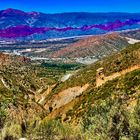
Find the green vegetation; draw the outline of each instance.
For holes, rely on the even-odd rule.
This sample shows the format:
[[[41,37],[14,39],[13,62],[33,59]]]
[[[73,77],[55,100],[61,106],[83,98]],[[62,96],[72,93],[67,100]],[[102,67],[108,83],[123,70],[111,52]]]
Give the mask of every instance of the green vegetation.
[[[134,100],[138,99],[139,98],[140,80],[140,70],[135,70],[137,71],[134,71],[125,75],[125,76],[120,77],[108,82],[102,86],[98,88],[91,89],[82,95],[82,101],[77,103],[73,109],[73,112],[72,109],[70,114],[72,118],[72,114],[74,114],[75,116],[75,112],[77,112],[76,114],[77,116],[79,111],[77,110],[83,110],[81,111],[79,116],[85,116],[85,113],[88,113],[84,111],[86,110],[86,109],[91,107],[91,105],[98,105],[98,101],[102,100],[106,101],[109,97],[109,100],[117,100],[121,97],[123,101],[124,98],[124,102],[122,103],[126,104],[127,102],[128,101],[132,99],[130,98],[134,98]],[[82,109],[81,108],[82,106]]]
[[[130,46],[122,52],[106,58],[103,60],[79,70],[75,75],[68,80],[60,84],[59,78],[65,74],[66,70],[70,70],[78,67],[74,64],[70,65],[63,65],[43,64],[42,66],[28,65],[20,65],[16,64],[11,66],[7,66],[1,69],[0,94],[0,139],[17,140],[22,137],[33,140],[103,140],[101,139],[110,140],[140,140],[140,69],[128,73],[117,78],[107,82],[100,87],[96,88],[95,86],[96,82],[96,70],[99,68],[104,67],[105,76],[107,76],[133,66],[140,64],[140,44]],[[32,97],[33,94],[38,97],[42,92],[46,91],[48,85],[56,85],[49,96],[48,100],[52,99],[53,95],[61,91],[70,87],[81,86],[87,83],[91,85],[81,96],[76,98],[75,102],[71,109],[64,114],[64,116],[57,114],[57,118],[52,120],[48,118],[49,112]]]
[[[66,71],[71,70],[77,70],[81,68],[81,67],[85,67],[84,66],[83,64],[73,63],[42,63],[42,66],[45,67],[50,68],[61,69]]]
[[[109,139],[120,140],[118,139],[123,140],[125,139],[130,140],[138,140],[140,137],[140,127],[139,121],[140,123],[139,114],[139,101],[138,103],[134,109],[134,111],[130,113],[130,111],[129,111],[123,106],[122,99],[119,99],[114,101],[110,99],[105,100],[100,100],[100,102],[98,102],[98,105],[94,105],[96,106],[90,108],[86,116],[83,121],[83,127],[84,131],[88,133],[90,138],[94,140],[95,139],[104,139],[111,140]]]
[[[116,72],[118,72],[124,69],[126,69],[132,66],[139,65],[140,63],[140,44],[134,44],[136,45],[131,45],[119,53],[115,54],[114,54],[111,56],[104,58],[104,60],[99,61],[84,68],[80,70],[73,76],[69,79],[63,83],[61,83],[53,90],[52,95],[57,93],[70,87],[78,86],[82,86],[87,83],[91,84],[93,89],[94,86],[95,88],[96,82],[96,70],[102,67],[104,68],[104,72],[105,76],[108,76]]]

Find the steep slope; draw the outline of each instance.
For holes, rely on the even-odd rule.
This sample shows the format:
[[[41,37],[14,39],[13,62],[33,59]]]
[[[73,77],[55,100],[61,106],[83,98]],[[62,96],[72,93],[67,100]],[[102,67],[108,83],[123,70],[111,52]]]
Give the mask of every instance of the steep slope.
[[[51,102],[51,100],[54,100],[55,95],[56,95],[64,91],[67,91],[67,89],[76,87],[81,86],[81,87],[87,85],[85,84],[89,84],[88,89],[86,89],[83,93],[88,91],[89,90],[96,88],[97,84],[97,70],[101,68],[104,68],[103,73],[104,74],[101,85],[106,83],[106,82],[114,79],[124,75],[140,68],[140,46],[139,44],[135,45],[132,45],[126,49],[121,52],[122,53],[115,54],[103,60],[89,66],[82,70],[81,70],[71,77],[71,78],[64,82],[58,85],[54,88],[52,92],[48,97],[48,101]],[[71,92],[68,93],[71,94]],[[51,104],[50,106],[52,107]],[[57,106],[56,104],[55,106]]]
[[[46,85],[51,85],[44,91],[40,92],[34,91],[37,96],[34,97],[33,93],[29,94],[29,90],[25,91],[21,90],[18,92],[9,87],[7,89],[7,81],[4,79],[6,86],[5,88],[3,83],[1,83],[2,88],[0,92],[1,108],[0,110],[1,114],[0,122],[2,122],[0,126],[1,131],[4,137],[12,137],[13,139],[17,139],[24,137],[35,139],[48,139],[52,140],[59,139],[57,140],[66,139],[82,140],[89,139],[126,139],[138,139],[140,130],[139,123],[139,113],[140,77],[140,44],[129,45],[130,46],[122,51],[97,62],[80,70],[66,81],[62,82],[54,82]],[[32,67],[28,66],[28,72],[23,69],[27,75],[27,79],[32,77],[34,82],[38,79],[38,75],[34,76],[33,67],[31,64]],[[104,81],[101,85],[97,87],[97,77]],[[7,76],[7,70],[12,70],[7,67],[3,74]],[[38,102],[42,99],[41,95],[45,97],[43,102]],[[39,72],[43,69],[37,67],[37,72]],[[25,94],[30,95],[29,98],[24,98]],[[19,73],[19,70],[15,68],[15,72]],[[59,121],[52,121],[48,119],[55,119]],[[12,78],[8,83],[13,83]],[[25,89],[31,89],[27,85]],[[7,110],[8,116],[4,115]],[[67,124],[62,125],[60,121]],[[72,125],[73,123],[72,129],[68,124]],[[72,134],[68,133],[72,130]],[[107,80],[105,79],[109,77],[112,76]],[[12,77],[15,75],[14,72]]]
[[[62,117],[63,121],[69,122],[73,122],[75,124],[82,122],[83,126],[83,129],[87,132],[91,133],[88,137],[94,140],[95,139],[119,139],[134,139],[139,137],[139,129],[140,131],[139,122],[139,102],[140,90],[139,92],[140,86],[140,70],[136,70],[125,75],[108,82],[103,85],[102,87],[94,89],[91,90],[82,96],[80,98],[74,106],[75,107],[71,107],[70,111],[67,112],[64,117]],[[64,108],[61,109],[64,110]]]
[[[32,64],[31,60],[25,57],[15,56],[11,56],[7,54],[2,54],[1,52],[0,57],[0,99],[3,104],[1,107],[5,104],[5,106],[8,102],[8,107],[10,107],[6,109],[10,110],[9,115],[11,114],[14,120],[14,117],[18,117],[22,114],[22,110],[25,113],[29,109],[33,114],[28,114],[29,116],[35,114],[31,111],[35,111],[38,110],[37,112],[42,109],[41,105],[38,105],[38,103],[41,99],[42,95],[42,91],[44,94],[44,91],[48,89],[48,86],[54,86],[65,72],[61,70],[53,68],[53,69],[40,66],[41,65]],[[15,115],[17,109],[18,110],[20,111],[19,115]],[[31,106],[34,105],[30,109],[30,104]],[[15,106],[16,109],[14,109]],[[27,106],[28,109],[26,109]],[[13,114],[11,113],[15,113],[15,114]],[[22,121],[23,117],[21,120]]]

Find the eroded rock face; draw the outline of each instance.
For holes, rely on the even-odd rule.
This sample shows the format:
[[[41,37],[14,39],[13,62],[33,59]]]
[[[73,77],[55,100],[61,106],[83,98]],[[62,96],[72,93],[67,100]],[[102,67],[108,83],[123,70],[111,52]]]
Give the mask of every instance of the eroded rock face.
[[[9,65],[11,62],[10,56],[7,54],[0,53],[0,66],[5,65]]]
[[[29,58],[22,56],[12,56],[8,54],[0,53],[0,66],[4,66],[9,65],[13,62],[16,63],[16,62],[23,63],[29,63],[31,60]]]
[[[18,140],[28,140],[25,138],[21,138]]]
[[[19,56],[15,59],[19,62],[26,63],[31,62],[30,58],[28,58],[23,56]]]
[[[46,109],[50,110],[50,112],[63,106],[67,104],[73,100],[77,97],[81,95],[84,91],[86,91],[89,86],[89,84],[85,84],[85,85],[81,87],[82,86],[72,87],[74,88],[69,88],[61,92],[56,95],[54,95],[50,101],[45,106]]]
[[[104,74],[104,70],[105,69],[101,68],[97,70],[96,73],[96,85],[97,87],[101,86],[104,82],[105,75]]]
[[[96,81],[96,87],[99,87],[106,83],[108,81],[110,81],[116,78],[126,74],[135,70],[136,70],[140,69],[140,65],[134,65],[136,66],[132,66],[119,72],[114,73],[106,77],[103,72],[103,68],[101,68],[97,70]]]

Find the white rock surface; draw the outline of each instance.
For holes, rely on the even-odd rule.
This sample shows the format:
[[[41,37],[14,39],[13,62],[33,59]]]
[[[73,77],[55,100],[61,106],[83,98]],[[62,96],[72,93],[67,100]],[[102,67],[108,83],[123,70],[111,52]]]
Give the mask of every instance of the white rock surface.
[[[140,42],[140,40],[135,39],[126,37],[126,39],[127,39],[129,44],[134,44]]]

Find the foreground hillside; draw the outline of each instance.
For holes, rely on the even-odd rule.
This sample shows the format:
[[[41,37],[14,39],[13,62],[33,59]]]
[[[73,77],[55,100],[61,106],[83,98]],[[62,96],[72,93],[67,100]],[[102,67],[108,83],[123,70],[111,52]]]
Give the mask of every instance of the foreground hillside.
[[[37,84],[39,88],[35,88],[34,86],[27,86],[18,89],[27,89],[29,90],[14,90],[15,88],[10,87],[8,83],[13,83],[14,76],[21,77],[13,72],[13,76],[6,80],[3,78],[0,89],[1,90],[0,95],[1,104],[0,113],[0,127],[2,139],[9,139],[15,140],[24,137],[35,140],[37,139],[42,140],[94,140],[98,139],[115,140],[122,140],[127,139],[138,140],[140,137],[139,116],[140,110],[139,106],[140,88],[140,44],[131,45],[119,53],[113,55],[79,70],[71,77],[68,80],[61,82],[56,79],[50,78],[52,79],[41,92],[37,92],[41,85]],[[29,82],[35,82],[39,76],[31,77],[33,65],[25,75],[33,79]],[[8,77],[8,71],[12,69],[10,65],[6,65],[6,70],[1,74]],[[39,74],[42,68],[37,68],[36,71]],[[19,73],[19,69],[14,68],[14,72]],[[20,84],[16,82],[15,84],[17,89]],[[49,77],[47,72],[45,78]],[[45,80],[43,85],[49,81]],[[29,92],[34,90],[34,94]],[[22,79],[21,81],[27,82]]]

